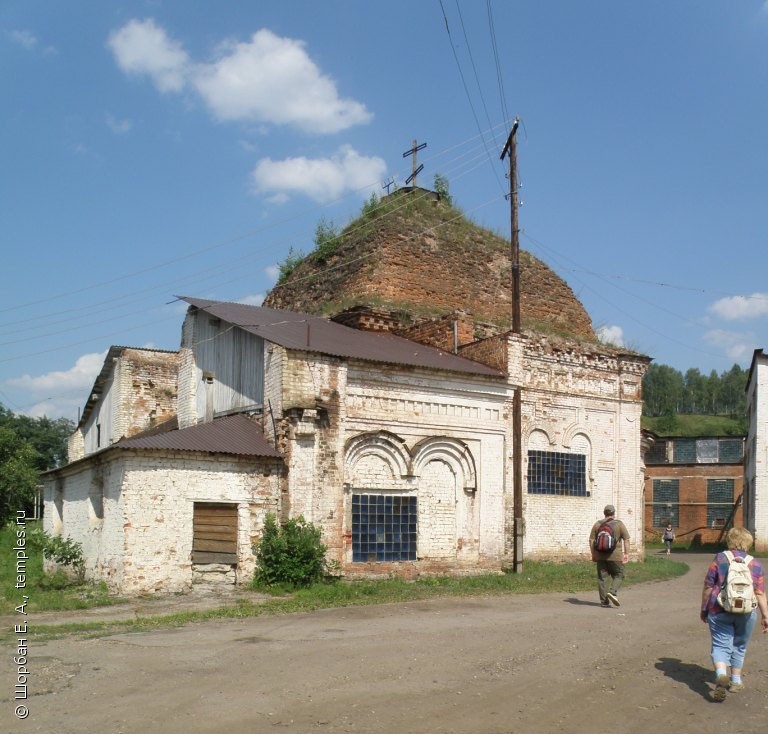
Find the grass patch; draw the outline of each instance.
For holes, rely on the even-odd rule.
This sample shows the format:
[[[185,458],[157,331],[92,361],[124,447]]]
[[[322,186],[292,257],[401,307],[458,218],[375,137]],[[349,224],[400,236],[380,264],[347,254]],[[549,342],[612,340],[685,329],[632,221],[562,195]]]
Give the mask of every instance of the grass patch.
[[[339,580],[319,583],[289,592],[276,592],[284,594],[258,603],[243,600],[235,604],[204,611],[186,612],[162,616],[142,617],[128,621],[78,623],[54,626],[33,626],[29,635],[35,639],[50,639],[70,635],[89,637],[128,632],[137,632],[178,627],[191,623],[217,619],[237,619],[315,611],[321,609],[410,602],[438,598],[486,597],[519,594],[596,592],[595,565],[591,562],[564,563],[525,562],[522,574],[508,573],[458,578],[448,577],[425,578],[414,581],[393,578],[380,580],[352,581]],[[685,574],[688,570],[687,564],[664,557],[648,557],[645,562],[628,565],[625,586],[665,580]]]
[[[51,574],[44,573],[42,554],[29,548],[26,551],[25,567],[21,571],[26,585],[22,588],[17,588],[17,551],[13,551],[17,545],[16,526],[8,525],[0,529],[0,615],[11,615],[22,602],[24,594],[28,597],[27,612],[58,611],[85,609],[116,604],[125,601],[109,595],[105,584],[78,583],[61,571]],[[27,534],[40,523],[28,522],[24,528]]]

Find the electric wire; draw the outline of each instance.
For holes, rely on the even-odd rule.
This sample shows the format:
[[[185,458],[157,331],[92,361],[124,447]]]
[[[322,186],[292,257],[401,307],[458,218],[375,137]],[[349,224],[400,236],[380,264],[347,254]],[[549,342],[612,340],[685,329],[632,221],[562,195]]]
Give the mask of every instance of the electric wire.
[[[368,184],[330,202],[312,207],[293,216],[284,218],[261,228],[249,230],[245,232],[152,265],[84,286],[80,288],[51,295],[46,297],[0,309],[0,314],[57,300],[69,296],[77,295],[104,287],[174,265],[228,246],[254,238],[281,225],[298,221],[371,188],[374,184]],[[428,158],[431,162],[439,156],[465,146],[463,155],[449,159],[446,174],[454,180],[458,180],[476,167],[462,170],[453,168],[457,160],[470,155],[477,158],[476,147],[475,142],[480,136],[475,135],[449,147]],[[27,323],[48,318],[49,314],[41,314],[22,320],[16,319],[0,323],[0,327],[11,324]],[[87,310],[90,306],[80,306],[74,309],[65,310],[57,309],[56,314]],[[102,306],[115,301],[113,296],[92,305]],[[275,242],[270,242],[260,247],[263,251],[275,249]],[[210,273],[209,266],[202,272]],[[287,243],[283,242],[281,246],[285,247]]]
[[[457,67],[463,88],[469,104],[472,115],[478,130],[482,130],[469,90],[455,47],[452,37],[449,25],[448,20],[442,0],[438,0],[442,13],[446,30],[454,59]],[[503,186],[496,169],[495,162],[488,153],[489,161],[500,188],[503,190]]]

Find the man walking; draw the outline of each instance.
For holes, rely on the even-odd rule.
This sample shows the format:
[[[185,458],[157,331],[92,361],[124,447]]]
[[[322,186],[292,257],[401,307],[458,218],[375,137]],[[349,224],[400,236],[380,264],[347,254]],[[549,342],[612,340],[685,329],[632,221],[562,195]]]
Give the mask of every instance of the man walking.
[[[624,576],[624,564],[628,563],[629,543],[630,539],[628,531],[623,522],[615,518],[616,512],[615,507],[610,504],[604,507],[604,518],[595,522],[590,532],[589,543],[592,559],[596,564],[600,603],[602,607],[620,606],[618,595]]]

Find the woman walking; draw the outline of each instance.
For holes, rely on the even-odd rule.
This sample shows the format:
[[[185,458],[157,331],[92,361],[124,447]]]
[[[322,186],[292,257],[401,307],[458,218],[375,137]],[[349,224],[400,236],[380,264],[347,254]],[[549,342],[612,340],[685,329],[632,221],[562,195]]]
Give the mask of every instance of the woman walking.
[[[752,534],[744,528],[731,528],[725,536],[727,551],[718,553],[710,564],[705,578],[702,596],[700,617],[709,627],[711,638],[711,656],[716,676],[716,686],[712,694],[713,701],[723,701],[729,691],[736,692],[743,689],[742,670],[749,640],[757,620],[758,609],[763,633],[768,632],[768,604],[766,600],[764,572],[762,565],[748,554],[753,542]],[[746,604],[744,612],[726,611],[722,604],[730,605],[726,599],[720,595],[726,586],[729,568],[733,564],[747,564],[751,577],[753,594],[747,594],[755,600]]]
[[[675,535],[673,527],[671,523],[668,523],[663,533],[662,538],[666,547],[666,555],[670,555],[671,551],[672,544],[675,538]]]

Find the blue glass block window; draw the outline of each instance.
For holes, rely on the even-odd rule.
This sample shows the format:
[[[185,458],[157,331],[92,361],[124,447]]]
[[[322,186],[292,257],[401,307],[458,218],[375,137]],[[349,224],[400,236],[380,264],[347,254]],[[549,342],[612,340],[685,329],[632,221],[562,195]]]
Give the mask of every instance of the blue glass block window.
[[[719,443],[719,463],[740,463],[743,458],[743,441],[740,439],[722,439]]]
[[[707,526],[711,528],[725,527],[726,523],[732,512],[734,499],[734,479],[707,479]]]
[[[418,514],[417,497],[411,496],[360,494],[352,494],[352,542],[353,562],[390,562],[416,560],[417,538],[417,520]]]
[[[653,527],[664,528],[670,521],[674,527],[679,527],[679,480],[675,479],[655,479],[653,482],[653,504],[652,508],[653,512]]]
[[[696,444],[696,439],[676,439],[674,442],[674,463],[679,464],[696,463],[697,459]]]
[[[528,452],[528,493],[570,496],[588,496],[586,488],[586,456],[582,454],[574,454],[533,450]]]

